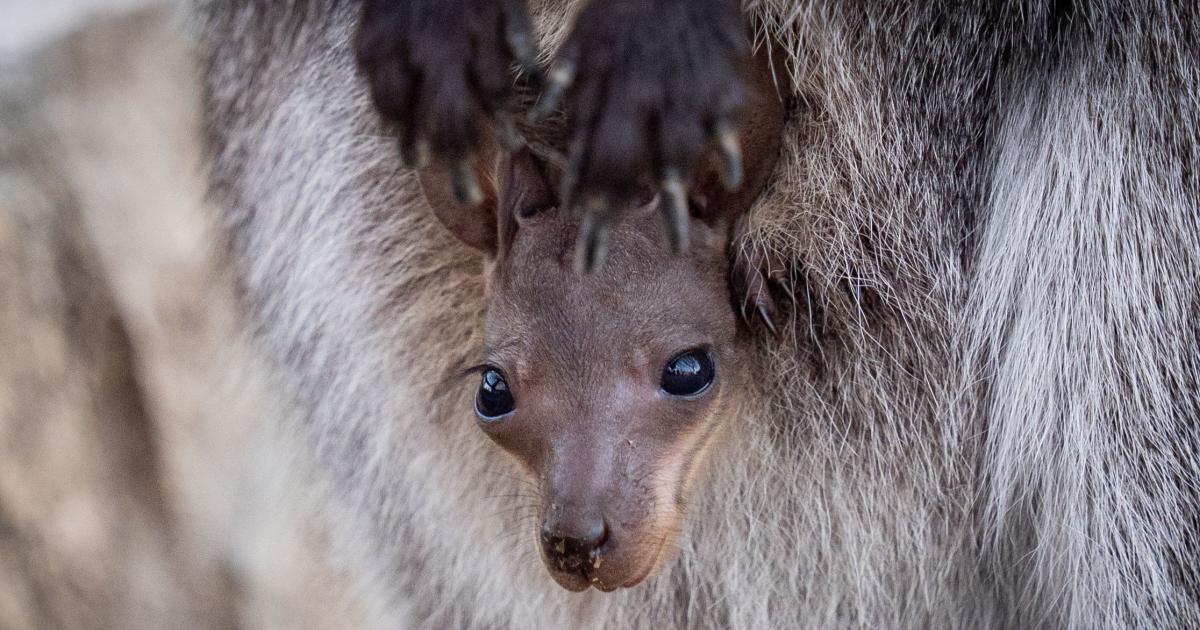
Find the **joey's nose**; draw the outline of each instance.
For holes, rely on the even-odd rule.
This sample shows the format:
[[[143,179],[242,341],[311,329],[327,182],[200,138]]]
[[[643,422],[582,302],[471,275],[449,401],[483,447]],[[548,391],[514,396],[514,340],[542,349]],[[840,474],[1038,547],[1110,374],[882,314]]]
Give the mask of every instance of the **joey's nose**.
[[[602,518],[595,518],[573,523],[545,523],[541,531],[541,543],[546,555],[553,567],[559,571],[575,573],[582,572],[587,573],[596,565],[599,554],[608,541],[609,535],[608,528]]]

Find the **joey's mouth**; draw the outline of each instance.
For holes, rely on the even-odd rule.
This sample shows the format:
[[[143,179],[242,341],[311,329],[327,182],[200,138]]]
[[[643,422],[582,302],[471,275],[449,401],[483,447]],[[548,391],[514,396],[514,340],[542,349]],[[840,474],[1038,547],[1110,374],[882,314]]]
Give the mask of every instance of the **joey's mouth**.
[[[588,566],[583,566],[575,568],[558,568],[547,562],[546,567],[552,578],[564,589],[574,592],[582,592],[593,586],[597,586],[593,573],[594,569]]]
[[[608,579],[602,578],[600,570],[585,567],[571,571],[564,571],[548,568],[552,578],[561,586],[567,590],[574,592],[581,592],[593,587],[600,591],[607,593],[613,592],[620,588],[631,588],[646,580],[654,571],[656,565],[648,563],[630,577],[623,580],[613,577]]]
[[[586,558],[565,561],[551,556],[544,549],[541,555],[549,575],[564,589],[574,592],[581,592],[593,587],[608,594],[621,588],[631,588],[643,582],[654,573],[663,554],[662,546],[666,543],[665,535],[657,542],[656,549],[647,549],[645,545],[634,545],[627,549],[608,544]]]

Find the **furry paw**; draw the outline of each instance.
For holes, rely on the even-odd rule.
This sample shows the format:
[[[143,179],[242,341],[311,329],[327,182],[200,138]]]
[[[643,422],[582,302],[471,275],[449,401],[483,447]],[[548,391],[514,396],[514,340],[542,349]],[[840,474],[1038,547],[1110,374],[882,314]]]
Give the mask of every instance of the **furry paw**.
[[[661,210],[673,250],[684,251],[688,244],[688,190],[708,146],[717,147],[724,186],[738,189],[743,179],[737,125],[744,98],[750,47],[736,0],[624,0],[617,2],[593,2],[580,13],[549,74],[546,90],[533,113],[534,117],[551,112],[565,95],[569,122],[568,171],[563,188],[564,201],[583,212],[577,259],[585,272],[600,264],[601,243],[615,212],[648,188],[661,192]]]
[[[499,141],[509,149],[521,143],[508,109],[514,85],[512,67],[516,63],[530,74],[536,74],[536,52],[529,17],[523,0],[366,0],[356,36],[357,59],[380,114],[399,130],[401,154],[407,164],[420,167],[427,163],[432,146],[435,157],[450,166],[454,191],[460,202],[474,205],[483,198],[470,161],[480,144],[482,128],[493,125]]]

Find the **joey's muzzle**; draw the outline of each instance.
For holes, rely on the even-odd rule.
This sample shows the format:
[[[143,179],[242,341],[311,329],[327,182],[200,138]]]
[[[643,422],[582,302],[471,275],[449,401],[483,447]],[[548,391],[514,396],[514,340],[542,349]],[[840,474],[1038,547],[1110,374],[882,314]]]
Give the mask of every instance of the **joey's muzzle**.
[[[540,535],[540,543],[550,569],[557,572],[578,574],[590,583],[591,571],[601,562],[601,556],[610,539],[607,525],[601,516],[595,515],[582,518],[565,518],[558,516],[551,516],[543,523]]]
[[[596,435],[582,434],[555,449],[553,463],[547,473],[543,515],[539,537],[544,562],[559,583],[572,590],[581,590],[593,584],[594,575],[617,544],[606,515],[610,496],[621,494],[612,475],[618,464],[616,454]]]

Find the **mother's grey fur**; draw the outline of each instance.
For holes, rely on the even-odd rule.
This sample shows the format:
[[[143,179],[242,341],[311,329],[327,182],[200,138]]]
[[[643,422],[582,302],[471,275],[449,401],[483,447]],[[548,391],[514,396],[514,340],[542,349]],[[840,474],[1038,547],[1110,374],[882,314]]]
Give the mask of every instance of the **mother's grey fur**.
[[[764,341],[757,367],[764,389],[747,393],[728,443],[714,456],[674,561],[644,586],[611,595],[565,593],[543,574],[528,537],[520,472],[472,426],[466,385],[447,388],[443,378],[473,356],[481,310],[480,261],[437,225],[369,106],[349,49],[357,3],[210,0],[202,4],[213,193],[224,207],[241,282],[264,340],[307,414],[306,432],[341,493],[346,544],[390,593],[398,617],[425,627],[955,627],[1192,627],[1200,625],[1200,456],[1197,279],[1200,275],[1199,160],[1200,11],[1194,3],[1016,1],[954,8],[916,1],[888,5],[814,0],[760,0],[747,3],[764,44],[789,60],[794,106],[778,180],[756,210],[746,248],[764,248],[786,264],[797,297],[784,343]],[[547,42],[560,41],[569,22],[565,3],[549,0],[533,8]]]

